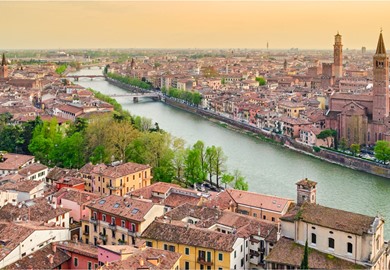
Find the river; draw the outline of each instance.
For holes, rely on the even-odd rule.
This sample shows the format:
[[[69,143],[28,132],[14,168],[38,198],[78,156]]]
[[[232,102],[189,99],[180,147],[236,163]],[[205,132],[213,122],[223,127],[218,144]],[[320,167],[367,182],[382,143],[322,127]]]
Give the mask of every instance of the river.
[[[134,104],[129,97],[117,97],[117,101],[132,114],[151,118],[154,122],[158,122],[160,127],[175,136],[183,138],[190,145],[194,144],[197,140],[201,140],[208,146],[212,145],[221,146],[228,158],[227,167],[232,172],[236,169],[240,170],[248,182],[250,191],[296,199],[296,188],[295,183],[299,180],[306,177],[317,182],[317,203],[327,206],[368,215],[374,216],[378,213],[388,221],[390,217],[390,205],[387,201],[390,195],[390,180],[325,162],[287,149],[280,146],[267,143],[243,134],[230,130],[196,115],[171,107],[160,102],[154,102],[146,99]],[[80,78],[78,84],[97,90],[105,94],[122,94],[126,91],[112,85],[102,79],[94,79]],[[96,68],[80,70],[74,75],[101,74],[101,70]],[[390,226],[386,224],[385,237],[390,238]]]

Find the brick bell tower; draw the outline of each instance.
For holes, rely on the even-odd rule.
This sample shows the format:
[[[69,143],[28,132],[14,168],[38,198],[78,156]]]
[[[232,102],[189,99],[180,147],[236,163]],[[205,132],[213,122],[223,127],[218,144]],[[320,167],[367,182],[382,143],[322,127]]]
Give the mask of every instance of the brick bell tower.
[[[341,36],[338,31],[336,35],[335,35],[334,54],[334,74],[336,78],[338,78],[342,77],[343,72],[342,61],[343,63],[342,46],[343,48],[342,41],[342,36]]]
[[[387,55],[381,29],[375,55],[373,57],[373,121],[378,122],[383,122],[385,117],[389,116],[389,60]]]
[[[5,57],[5,55],[3,52],[2,59],[0,69],[0,78],[2,78],[3,79],[8,77],[8,64]]]

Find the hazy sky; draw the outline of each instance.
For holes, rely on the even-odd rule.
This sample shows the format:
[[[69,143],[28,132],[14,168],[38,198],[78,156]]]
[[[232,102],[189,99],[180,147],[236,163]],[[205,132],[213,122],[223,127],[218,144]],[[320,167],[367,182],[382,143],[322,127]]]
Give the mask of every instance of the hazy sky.
[[[224,1],[217,0],[213,1],[110,1],[106,0],[94,1],[0,1],[0,22],[2,23],[0,49],[24,49],[51,48],[55,49],[78,48],[265,48],[268,40],[271,49],[295,48],[306,49],[332,49],[335,34],[339,30],[343,37],[344,48],[360,48],[365,45],[369,49],[375,48],[381,26],[386,43],[390,49],[390,1],[367,2],[361,1]]]

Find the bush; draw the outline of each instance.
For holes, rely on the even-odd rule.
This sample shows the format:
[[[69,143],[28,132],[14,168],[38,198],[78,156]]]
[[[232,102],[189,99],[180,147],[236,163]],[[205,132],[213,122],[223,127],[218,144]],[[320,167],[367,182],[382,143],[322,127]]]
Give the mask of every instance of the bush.
[[[317,153],[320,152],[321,148],[317,146],[313,146],[314,153],[315,152]]]

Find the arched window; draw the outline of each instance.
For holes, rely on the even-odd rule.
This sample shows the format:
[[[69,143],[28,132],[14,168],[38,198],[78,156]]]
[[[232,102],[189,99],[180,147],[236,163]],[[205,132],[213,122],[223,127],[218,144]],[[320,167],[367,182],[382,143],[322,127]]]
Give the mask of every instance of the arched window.
[[[353,253],[353,244],[349,242],[347,244],[347,252],[351,254]]]
[[[316,244],[316,235],[317,234],[313,233],[311,235],[311,242],[312,244]]]

